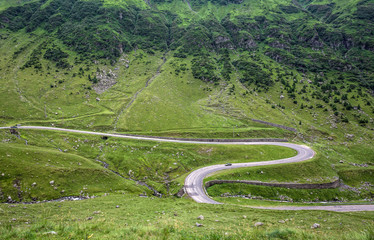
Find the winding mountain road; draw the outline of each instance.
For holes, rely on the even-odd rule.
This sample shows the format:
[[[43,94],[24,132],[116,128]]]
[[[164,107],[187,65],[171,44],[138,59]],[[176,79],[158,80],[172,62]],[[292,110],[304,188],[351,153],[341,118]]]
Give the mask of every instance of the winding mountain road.
[[[184,188],[186,193],[195,201],[199,203],[218,204],[222,204],[208,197],[203,184],[203,180],[205,177],[218,171],[245,167],[262,166],[280,164],[301,162],[311,159],[316,153],[310,148],[306,146],[282,142],[240,142],[240,140],[237,142],[215,142],[196,140],[180,140],[151,137],[142,136],[126,135],[111,133],[105,133],[61,128],[37,126],[19,126],[15,129],[46,130],[59,131],[76,133],[123,138],[127,139],[144,140],[163,142],[183,143],[200,144],[212,144],[217,145],[221,144],[232,145],[269,145],[287,147],[297,151],[297,155],[293,157],[277,160],[259,162],[239,163],[232,164],[231,166],[226,166],[222,164],[209,166],[196,170],[189,174],[185,180],[185,184]],[[294,206],[272,207],[256,207],[254,208],[277,210],[323,210],[344,212],[351,211],[374,211],[374,205],[332,205],[330,206],[308,206],[304,207]],[[0,129],[11,129],[11,127],[0,127]]]
[[[289,143],[269,142],[239,142],[236,144],[251,145],[273,145],[287,147],[291,148],[297,151],[297,155],[293,157],[284,159],[269,161],[256,162],[244,163],[235,163],[230,166],[220,165],[215,165],[202,168],[195,171],[188,175],[185,181],[185,190],[188,195],[195,201],[201,203],[222,204],[213,200],[206,195],[205,189],[203,185],[203,179],[208,175],[218,171],[245,167],[249,167],[271,165],[277,164],[292,163],[304,161],[311,159],[315,153],[313,150],[306,146],[298,145]]]

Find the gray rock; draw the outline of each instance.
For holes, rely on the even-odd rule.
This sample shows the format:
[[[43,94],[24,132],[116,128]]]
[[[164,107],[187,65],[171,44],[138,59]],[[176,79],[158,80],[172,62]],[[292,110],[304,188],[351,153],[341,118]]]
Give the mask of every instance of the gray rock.
[[[321,226],[319,225],[321,224],[315,223],[310,227],[313,229],[320,228]]]
[[[201,215],[196,219],[203,220],[204,220],[204,216],[202,215]]]
[[[248,217],[244,215],[243,214],[243,218],[246,219]]]
[[[121,206],[117,205],[116,204],[116,208],[119,208]]]
[[[49,182],[50,184],[51,185],[52,185],[56,182],[53,180]]]
[[[352,139],[356,136],[353,134],[345,134],[345,137],[348,139]]]
[[[92,217],[88,217],[87,220],[92,220],[94,218]]]
[[[49,231],[51,232],[46,232],[42,234],[44,235],[57,235],[57,232],[53,231]]]
[[[196,221],[196,227],[202,227],[203,225],[204,224],[197,223]]]
[[[34,187],[37,185],[36,182],[33,182],[31,186]]]
[[[258,227],[264,225],[262,222],[257,222],[253,225],[256,227]]]
[[[285,221],[283,220],[281,220],[277,222],[281,223],[285,223]]]

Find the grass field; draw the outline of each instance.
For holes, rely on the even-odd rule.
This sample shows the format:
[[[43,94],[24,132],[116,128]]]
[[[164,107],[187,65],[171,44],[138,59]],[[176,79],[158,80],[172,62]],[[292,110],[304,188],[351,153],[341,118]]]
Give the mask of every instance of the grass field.
[[[243,206],[233,205],[214,205],[198,204],[186,199],[172,199],[144,198],[129,194],[120,194],[112,193],[105,197],[75,202],[66,202],[29,205],[1,205],[0,234],[6,239],[117,239],[121,238],[134,239],[287,239],[371,239],[373,235],[373,213],[339,213],[320,211],[302,211],[298,212],[286,211],[279,211],[257,210]],[[317,229],[310,229],[314,223],[318,223],[322,226]],[[265,225],[258,227],[253,226],[257,222],[261,222]],[[204,215],[204,220],[197,220],[199,215]],[[196,222],[204,225],[196,228]]]
[[[262,41],[255,51],[229,50],[230,66],[239,59],[245,59],[250,63],[258,63],[274,83],[267,91],[253,83],[240,81],[244,74],[234,67],[228,78],[215,83],[193,78],[192,67],[196,56],[176,57],[175,53],[183,52],[181,47],[164,50],[136,49],[122,54],[116,61],[84,58],[50,32],[40,27],[29,33],[24,29],[14,32],[0,25],[0,126],[27,125],[53,126],[84,130],[185,138],[284,138],[291,142],[310,146],[318,154],[311,160],[301,163],[258,167],[225,171],[209,176],[204,180],[254,180],[268,182],[321,183],[341,179],[348,189],[318,190],[295,190],[234,184],[216,185],[207,190],[209,194],[224,205],[216,206],[194,203],[191,199],[173,197],[183,186],[185,177],[192,171],[208,165],[241,162],[266,161],[294,156],[296,152],[290,149],[272,146],[241,146],[163,143],[155,141],[138,141],[50,131],[17,130],[19,135],[12,134],[7,130],[0,130],[0,202],[12,201],[23,202],[55,199],[68,196],[95,195],[95,199],[73,202],[55,202],[31,205],[15,204],[0,204],[0,239],[11,239],[282,239],[374,239],[374,213],[338,213],[318,211],[274,211],[250,209],[247,205],[258,206],[296,205],[322,201],[343,201],[347,203],[366,203],[374,200],[374,116],[374,98],[370,91],[358,84],[366,70],[358,71],[354,78],[344,71],[297,71],[295,67],[274,60],[266,54],[267,48]],[[291,2],[283,0],[252,1],[246,0],[239,4],[220,5],[214,2],[204,4],[192,0],[192,12],[185,1],[165,1],[154,5],[152,11],[169,11],[169,26],[185,27],[211,21],[211,25],[226,18],[235,22],[240,20],[240,16],[249,17],[248,24],[254,24],[256,17],[266,15],[268,21],[283,22],[285,29],[304,13],[287,14],[278,9],[279,5],[288,6]],[[334,3],[338,6],[333,13],[338,15],[340,23],[350,22],[355,13],[358,0],[344,1],[312,1],[318,5]],[[55,62],[43,58],[47,49],[55,45],[70,56],[66,59],[71,68],[58,68]],[[104,0],[105,6],[125,7],[135,4],[139,9],[151,9],[147,1],[133,0],[124,1]],[[98,85],[88,79],[101,75],[111,78],[116,84],[98,93],[94,90]],[[251,121],[257,119],[296,128],[297,133]],[[0,10],[26,3],[33,0],[1,0]],[[313,16],[304,27],[314,29],[314,24],[333,26]],[[220,197],[226,193],[233,195],[251,195],[259,199],[249,199]],[[162,194],[162,198],[153,197],[151,189],[136,183],[142,181]],[[24,67],[32,58],[37,58],[42,68]],[[210,59],[218,62],[223,58],[216,50],[208,53]],[[311,56],[320,52],[307,48],[301,48]],[[218,63],[213,71],[220,76],[222,67]],[[323,54],[335,56],[327,46]],[[311,229],[313,223],[321,223],[321,228]],[[311,1],[299,1],[303,8]],[[349,111],[344,104],[347,100],[352,107]],[[321,88],[334,85],[335,91]],[[264,226],[254,227],[255,222],[263,222]],[[210,39],[221,33],[213,31]],[[198,215],[204,215],[204,220],[197,220]],[[180,17],[175,23],[173,13]],[[202,223],[204,227],[196,227],[196,222]],[[109,19],[104,27],[111,28]],[[345,53],[352,59],[351,50]],[[370,58],[369,49],[364,52]],[[289,200],[281,204],[277,200]]]
[[[111,190],[127,189],[131,192],[141,191],[127,180],[122,179],[102,166],[102,162],[107,163],[109,169],[117,172],[127,178],[144,181],[165,195],[174,194],[182,188],[184,180],[184,175],[195,169],[212,164],[222,164],[228,162],[238,162],[261,161],[290,157],[296,154],[294,150],[282,147],[268,146],[214,145],[164,143],[153,141],[142,141],[111,138],[106,139],[96,136],[65,133],[57,133],[50,131],[21,130],[19,137],[11,134],[5,129],[1,134],[3,141],[0,154],[1,159],[0,163],[4,176],[1,176],[3,202],[8,195],[17,201],[25,201],[35,198],[41,200],[79,194],[82,189],[89,194]],[[49,184],[53,179],[56,183],[57,189]],[[37,187],[31,188],[33,182],[38,183]],[[13,186],[17,182],[17,187]]]

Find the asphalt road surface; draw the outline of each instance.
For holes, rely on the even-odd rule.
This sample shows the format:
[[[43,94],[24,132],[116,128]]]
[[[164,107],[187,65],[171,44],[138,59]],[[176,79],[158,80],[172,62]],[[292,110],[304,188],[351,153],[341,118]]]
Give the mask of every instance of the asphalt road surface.
[[[185,180],[185,192],[195,201],[199,203],[216,204],[223,204],[209,198],[203,185],[203,180],[205,177],[218,171],[245,167],[262,166],[280,164],[302,162],[311,159],[316,153],[310,148],[306,146],[289,143],[279,142],[240,142],[240,138],[237,142],[219,142],[191,141],[168,139],[154,137],[150,137],[127,135],[95,132],[52,127],[34,126],[20,126],[16,128],[19,129],[50,130],[94,135],[105,136],[123,138],[128,139],[145,140],[163,142],[183,143],[200,144],[210,144],[217,145],[221,144],[232,145],[266,145],[281,146],[291,148],[297,151],[297,155],[290,158],[269,161],[242,163],[235,163],[230,166],[226,166],[223,164],[209,166],[196,170],[189,174]],[[277,210],[323,210],[344,212],[347,211],[374,211],[374,205],[333,205],[331,206],[310,206],[302,207],[298,206],[268,207],[256,207],[254,208]],[[10,129],[10,127],[0,127],[0,129]]]
[[[289,143],[269,142],[244,142],[240,144],[247,145],[273,145],[287,147],[297,150],[297,155],[293,157],[284,159],[268,161],[257,162],[243,163],[235,163],[230,166],[226,166],[223,164],[210,166],[199,169],[191,173],[185,180],[185,190],[188,195],[195,201],[201,203],[222,204],[208,197],[205,191],[203,184],[203,179],[208,175],[218,171],[245,167],[262,166],[278,164],[291,163],[299,162],[309,160],[314,156],[315,152],[307,146],[298,145]]]

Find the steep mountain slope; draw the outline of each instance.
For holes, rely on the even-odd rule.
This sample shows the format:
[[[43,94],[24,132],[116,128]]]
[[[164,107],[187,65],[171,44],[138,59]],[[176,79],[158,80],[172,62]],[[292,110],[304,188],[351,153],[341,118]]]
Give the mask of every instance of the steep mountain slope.
[[[73,128],[172,136],[241,138],[246,137],[282,137],[312,145],[321,156],[312,165],[322,174],[320,181],[333,176],[351,180],[353,186],[360,186],[360,166],[364,166],[370,176],[373,171],[373,155],[374,75],[374,1],[347,0],[343,1],[273,1],[269,0],[257,1],[110,1],[51,0],[47,1],[8,1],[0,15],[0,118],[1,125],[28,124],[63,126]],[[298,130],[297,134],[273,127],[253,122],[252,118],[289,126]],[[117,155],[113,161],[123,173],[127,172]],[[308,178],[307,169],[297,168]],[[373,177],[368,177],[367,183],[374,184]],[[284,172],[281,168],[273,167],[275,172]],[[341,159],[350,163],[339,165]],[[147,168],[145,163],[138,168]],[[278,180],[275,174],[271,180]]]
[[[373,86],[373,30],[372,1],[312,2],[265,1],[223,2],[191,2],[192,12],[184,2],[133,2],[119,3],[92,1],[38,1],[18,7],[11,7],[1,13],[2,39],[2,66],[3,81],[8,81],[7,89],[17,89],[18,97],[3,94],[4,98],[21,98],[33,108],[27,107],[34,119],[52,118],[51,111],[55,111],[53,97],[61,104],[64,98],[71,103],[81,103],[79,113],[85,115],[105,113],[117,115],[117,120],[109,124],[118,125],[125,130],[134,130],[132,125],[121,125],[123,121],[128,122],[125,112],[144,101],[136,101],[134,96],[151,78],[164,79],[166,84],[174,82],[179,78],[181,83],[195,83],[190,89],[195,92],[197,83],[202,91],[195,93],[198,98],[192,99],[190,90],[184,95],[199,106],[211,104],[213,96],[226,103],[230,93],[244,95],[245,100],[252,98],[245,95],[280,88],[284,89],[276,98],[274,93],[267,101],[277,108],[284,108],[277,98],[285,95],[295,103],[294,107],[322,108],[337,115],[337,121],[354,119],[361,124],[368,124],[370,118]],[[119,97],[117,103],[106,105],[95,102],[95,83],[107,81],[101,94]],[[186,110],[183,106],[174,106],[186,89],[178,84],[173,86],[172,90],[182,89],[175,96],[163,97],[167,102],[159,106]],[[156,70],[162,62],[157,60],[162,52],[168,52],[160,75]],[[74,110],[64,110],[64,118],[74,117]],[[198,119],[184,121],[194,127]],[[37,89],[30,88],[27,83],[39,84]],[[193,110],[195,114],[206,115],[206,111]],[[235,100],[227,104],[231,107],[241,101]],[[143,98],[150,90],[146,89],[139,97]],[[16,117],[12,111],[3,117]],[[353,88],[357,89],[358,95],[350,94]],[[153,87],[165,89],[160,79],[160,85]],[[85,100],[75,94],[86,94]],[[352,108],[363,109],[352,114]],[[204,119],[202,125],[209,124],[209,119]],[[102,66],[112,64],[111,70]],[[27,80],[38,74],[38,79]],[[131,53],[135,48],[143,51]],[[26,105],[18,102],[16,106]],[[131,101],[136,105],[128,106]],[[106,89],[117,83],[112,89]],[[234,107],[241,109],[247,106]],[[221,94],[226,90],[229,94]]]

